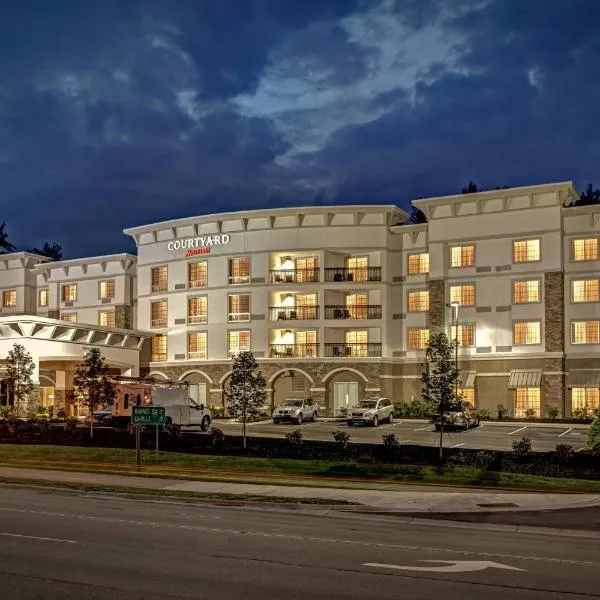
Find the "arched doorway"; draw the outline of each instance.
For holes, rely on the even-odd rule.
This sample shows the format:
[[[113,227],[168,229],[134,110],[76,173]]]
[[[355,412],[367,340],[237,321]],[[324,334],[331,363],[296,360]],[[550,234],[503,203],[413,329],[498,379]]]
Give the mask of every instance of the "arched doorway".
[[[209,396],[208,391],[211,380],[203,373],[199,371],[194,371],[183,375],[181,380],[189,383],[190,384],[188,393],[190,398],[199,404],[209,406]]]
[[[311,389],[311,381],[305,373],[296,369],[287,369],[275,375],[269,384],[273,391],[272,396],[272,409],[280,405],[288,398],[307,398],[311,396],[310,387]]]
[[[324,379],[326,386],[326,398],[328,413],[335,417],[344,417],[349,409],[357,405],[360,399],[364,397],[367,379],[362,373],[353,369],[347,369],[341,368],[330,372]]]

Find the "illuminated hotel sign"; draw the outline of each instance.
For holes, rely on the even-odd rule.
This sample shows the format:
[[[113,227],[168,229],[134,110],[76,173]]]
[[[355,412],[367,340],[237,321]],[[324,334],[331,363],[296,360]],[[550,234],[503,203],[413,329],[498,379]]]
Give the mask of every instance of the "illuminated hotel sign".
[[[187,250],[186,257],[191,256],[210,253],[211,247],[219,245],[227,245],[230,241],[230,236],[227,234],[222,234],[220,235],[216,235],[202,236],[194,238],[189,238],[181,240],[170,241],[167,245],[168,250],[175,251],[184,249]]]

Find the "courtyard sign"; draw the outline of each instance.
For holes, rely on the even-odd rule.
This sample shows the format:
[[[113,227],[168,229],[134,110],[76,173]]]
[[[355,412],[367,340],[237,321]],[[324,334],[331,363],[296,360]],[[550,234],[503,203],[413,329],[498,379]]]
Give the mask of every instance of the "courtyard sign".
[[[215,235],[211,235],[172,241],[168,242],[167,246],[168,250],[173,251],[182,250],[180,249],[194,250],[193,254],[200,254],[210,252],[210,247],[218,245],[227,245],[230,241],[230,236],[227,234],[217,234]],[[199,252],[195,252],[195,250],[199,250]]]

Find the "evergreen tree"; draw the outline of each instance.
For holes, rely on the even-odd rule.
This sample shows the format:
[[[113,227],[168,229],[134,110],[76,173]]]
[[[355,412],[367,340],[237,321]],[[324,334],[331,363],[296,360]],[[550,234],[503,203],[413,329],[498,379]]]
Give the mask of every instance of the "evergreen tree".
[[[58,261],[62,260],[62,247],[60,244],[53,242],[51,243],[45,242],[41,250],[37,248],[30,249],[30,252],[33,253],[50,258],[54,261]]]
[[[266,382],[251,351],[243,351],[238,354],[234,360],[232,373],[226,395],[230,405],[230,411],[235,418],[241,418],[242,422],[243,447],[246,448],[246,424],[249,418],[257,415],[259,407],[264,404],[266,397]]]
[[[6,222],[2,222],[0,226],[0,253],[8,253],[15,252],[16,248],[13,244],[8,241],[8,235],[5,230],[6,226]]]
[[[461,191],[462,194],[476,193],[480,191],[478,185],[471,181],[469,181],[467,185],[468,186],[463,187]]]
[[[22,345],[18,344],[14,344],[13,348],[9,351],[7,359],[7,367],[5,377],[5,381],[7,381],[9,388],[13,395],[15,406],[15,414],[18,419],[20,415],[20,409],[23,403],[27,400],[34,390],[35,386],[33,382],[32,377],[35,367],[32,357]]]

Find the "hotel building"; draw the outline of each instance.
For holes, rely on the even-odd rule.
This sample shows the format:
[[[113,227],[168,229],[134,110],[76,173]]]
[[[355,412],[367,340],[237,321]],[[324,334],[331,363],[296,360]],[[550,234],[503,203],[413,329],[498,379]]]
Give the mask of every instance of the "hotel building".
[[[74,367],[88,347],[99,346],[117,373],[189,381],[198,385],[200,400],[221,408],[235,353],[252,350],[268,382],[268,404],[275,405],[288,396],[313,396],[326,414],[337,415],[364,395],[386,394],[396,402],[420,398],[426,344],[432,332],[443,331],[460,342],[458,354],[462,394],[478,407],[494,410],[499,403],[517,417],[529,412],[545,417],[550,404],[566,415],[585,406],[598,407],[600,389],[600,262],[599,258],[600,206],[568,207],[579,196],[568,182],[412,201],[427,217],[427,224],[402,225],[408,215],[394,205],[375,205],[291,208],[204,215],[126,229],[124,233],[136,240],[137,256],[126,254],[55,262],[27,253],[0,255],[0,356],[5,357],[13,343],[20,340],[35,357],[42,398],[45,404],[68,405]],[[0,403],[10,402],[6,388],[0,389]]]

